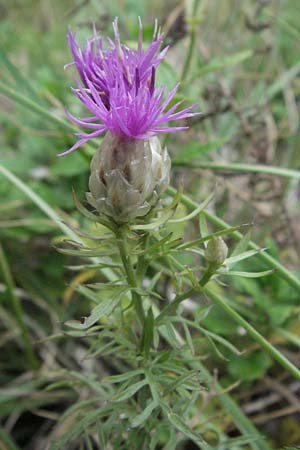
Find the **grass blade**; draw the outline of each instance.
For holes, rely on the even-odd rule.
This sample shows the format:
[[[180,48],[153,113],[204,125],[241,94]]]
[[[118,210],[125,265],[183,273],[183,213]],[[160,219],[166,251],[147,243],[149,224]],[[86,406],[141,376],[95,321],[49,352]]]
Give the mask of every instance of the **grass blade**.
[[[300,171],[279,167],[263,165],[257,165],[238,163],[218,163],[207,161],[208,162],[188,161],[178,161],[173,161],[173,165],[178,166],[191,167],[189,168],[198,169],[196,168],[204,169],[239,172],[252,173],[260,173],[283,177],[296,179],[300,180]]]

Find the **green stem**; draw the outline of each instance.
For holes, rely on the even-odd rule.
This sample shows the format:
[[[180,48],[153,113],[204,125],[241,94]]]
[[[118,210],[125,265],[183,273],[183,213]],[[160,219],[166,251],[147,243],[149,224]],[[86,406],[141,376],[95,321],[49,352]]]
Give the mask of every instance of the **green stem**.
[[[158,325],[162,322],[164,318],[174,314],[177,308],[181,302],[190,297],[196,292],[195,288],[192,288],[180,295],[177,295],[175,299],[166,306],[155,319],[155,324]]]
[[[238,163],[226,163],[228,164],[211,162],[210,161],[202,162],[192,161],[192,162],[176,160],[172,162],[172,166],[179,166],[188,167],[194,169],[207,169],[238,172],[270,174],[271,175],[285,177],[289,178],[300,179],[300,171],[284,168],[271,166],[261,165],[257,165]]]
[[[197,285],[187,291],[181,294],[176,296],[174,300],[167,305],[160,313],[155,320],[156,325],[162,322],[164,318],[173,314],[181,302],[190,297],[197,292]],[[198,284],[202,287],[204,287],[215,273],[215,266],[209,265],[203,274]],[[182,270],[185,268],[174,258],[170,256],[166,257],[173,263]]]
[[[292,286],[300,293],[300,280],[296,277],[274,258],[265,252],[260,252],[255,256],[260,259],[276,270],[277,274],[288,283]],[[212,223],[220,228],[226,229],[231,227],[225,222],[206,210],[203,211],[203,212],[208,220]],[[195,208],[199,206],[198,203],[193,200],[186,195],[182,195],[181,200],[182,203],[189,208]],[[240,232],[236,231],[230,235],[239,240],[240,240],[244,237]],[[248,248],[258,250],[261,248],[252,241],[249,241]],[[175,196],[177,191],[173,187],[168,187],[167,192],[170,196]]]
[[[181,81],[182,82],[184,81],[186,77],[189,70],[195,45],[196,37],[196,27],[195,18],[199,4],[199,0],[195,0],[193,5],[192,12],[192,19],[190,25],[191,29],[190,36],[190,41],[187,56],[182,70]]]
[[[300,370],[293,365],[288,359],[273,346],[253,327],[242,317],[219,295],[212,290],[206,287],[203,292],[206,294],[217,304],[231,316],[233,320],[243,327],[256,342],[263,348],[283,367],[292,375],[296,378],[300,380]]]
[[[218,264],[210,263],[207,268],[204,272],[199,282],[200,287],[204,287],[210,280],[212,276],[213,276],[220,265],[221,264]]]
[[[0,242],[0,264],[3,277],[7,289],[7,293],[12,305],[17,323],[19,327],[26,357],[29,364],[32,369],[35,370],[39,367],[39,363],[34,353],[28,330],[24,321],[24,312],[20,300],[15,293],[15,289],[12,276],[12,275],[2,246]]]
[[[127,238],[126,233],[122,230],[120,228],[116,234],[119,251],[120,255],[126,275],[129,286],[133,288],[132,292],[132,296],[133,304],[136,310],[139,319],[143,327],[145,318],[144,308],[143,309],[141,296],[134,290],[137,286],[136,274],[133,268],[129,252],[127,246]]]
[[[146,258],[145,253],[143,253],[139,256],[136,271],[136,277],[139,283],[141,284],[143,280],[147,270],[148,264],[149,264]],[[150,239],[150,235],[148,232],[144,238],[143,245],[143,249],[146,250],[149,246]]]

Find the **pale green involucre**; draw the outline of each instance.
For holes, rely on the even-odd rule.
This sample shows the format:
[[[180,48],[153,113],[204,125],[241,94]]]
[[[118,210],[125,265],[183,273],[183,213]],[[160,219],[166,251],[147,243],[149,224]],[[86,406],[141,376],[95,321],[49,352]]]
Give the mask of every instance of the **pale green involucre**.
[[[205,257],[207,261],[214,264],[221,265],[223,264],[227,257],[228,252],[228,248],[226,244],[221,237],[213,237],[208,243],[207,247],[205,251]]]
[[[156,136],[145,139],[125,139],[108,132],[103,140],[99,149],[92,159],[89,186],[90,192],[87,193],[87,200],[99,213],[110,216],[118,222],[125,222],[133,218],[146,215],[157,202],[160,195],[167,187],[169,183],[170,165],[170,160],[167,150],[162,148],[159,140]]]

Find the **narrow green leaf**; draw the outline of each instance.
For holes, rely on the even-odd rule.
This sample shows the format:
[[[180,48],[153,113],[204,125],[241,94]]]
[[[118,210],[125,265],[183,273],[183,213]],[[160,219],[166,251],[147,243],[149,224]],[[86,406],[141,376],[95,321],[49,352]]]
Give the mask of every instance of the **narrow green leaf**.
[[[185,335],[187,343],[189,347],[190,351],[192,355],[195,355],[195,349],[194,347],[192,338],[190,332],[186,323],[184,322],[182,322]]]
[[[98,248],[92,249],[92,248],[88,250],[82,249],[75,249],[77,250],[72,249],[68,249],[59,247],[55,247],[58,252],[62,254],[73,256],[84,257],[88,258],[95,257],[103,257],[110,256],[118,252],[116,251],[118,250],[114,249],[101,250]]]
[[[91,438],[90,437],[86,431],[84,433],[85,437],[86,449],[89,450],[93,450],[94,448],[92,444]]]
[[[123,266],[122,265],[117,263],[111,262],[98,262],[100,263],[92,264],[85,264],[65,266],[70,270],[76,271],[80,271],[88,269],[95,269],[116,268],[120,268]]]
[[[178,339],[177,338],[174,328],[170,322],[168,321],[167,320],[164,324],[160,325],[164,330],[166,334],[172,343],[173,345],[173,347],[179,347]],[[159,319],[161,315],[159,315],[156,319],[157,323],[159,323]],[[173,303],[168,304],[171,305],[173,305]]]
[[[105,244],[108,243],[113,242],[114,238],[115,239],[114,235],[106,231],[101,231],[101,234],[93,235],[82,230],[77,227],[76,227],[69,223],[68,222],[67,227],[70,229],[77,235],[89,240],[96,241],[104,242]],[[100,231],[99,231],[97,230],[99,234],[100,232]]]
[[[251,237],[252,232],[252,228],[248,230],[248,231],[243,237],[237,244],[232,252],[230,256],[233,257],[243,253],[247,250]]]
[[[180,202],[181,198],[183,194],[183,185],[181,182],[178,190],[174,196],[173,199],[170,204],[158,210],[158,211],[162,211],[165,212],[169,210],[172,210],[176,208]]]
[[[216,342],[217,342],[222,345],[226,348],[231,352],[236,355],[240,356],[243,353],[237,349],[232,343],[225,339],[221,336],[217,334],[205,329],[201,327],[199,327],[199,331],[202,331],[205,336],[208,337],[209,337]]]
[[[171,382],[165,390],[163,395],[167,395],[171,393],[186,382],[192,378],[199,374],[198,371],[189,370],[188,373],[185,373],[176,378],[175,381]],[[199,384],[198,386],[198,390],[200,388]]]
[[[190,428],[186,425],[186,424],[181,418],[181,417],[174,413],[165,403],[161,402],[160,401],[160,405],[167,417],[170,422],[175,428],[181,432],[187,437],[193,441],[202,445],[203,450],[210,449],[210,447],[200,435],[196,433]]]
[[[142,340],[141,348],[143,353],[147,358],[149,355],[153,339],[154,319],[152,308],[150,307],[147,314],[144,325]]]
[[[124,294],[124,290],[123,290],[114,296],[110,299],[106,300],[102,300],[92,311],[90,315],[82,320],[82,322],[71,320],[66,322],[65,325],[69,326],[76,329],[82,330],[86,330],[100,320],[102,317],[110,315],[111,313],[118,304],[120,300],[122,295]],[[93,298],[98,301],[98,297],[93,293]]]
[[[254,272],[234,271],[228,271],[216,272],[220,275],[232,276],[236,276],[248,278],[258,278],[266,276],[271,274],[275,272],[274,271],[272,268],[271,270],[269,270],[258,272]]]
[[[73,196],[73,200],[75,205],[79,212],[91,221],[99,223],[104,226],[111,230],[115,230],[116,229],[113,223],[106,220],[104,218],[94,214],[84,207],[78,199],[74,190],[72,192]]]
[[[118,282],[119,283],[113,282],[102,282],[104,283],[98,282],[94,282],[96,283],[90,283],[86,284],[87,287],[94,290],[102,290],[107,291],[114,290],[122,288],[128,288],[128,285],[124,283],[123,284]]]
[[[199,213],[205,209],[212,199],[214,197],[215,193],[210,194],[207,199],[203,202],[189,214],[183,217],[175,219],[171,219],[170,218],[169,223],[177,223],[186,221],[191,219],[198,215]]]
[[[154,400],[152,400],[141,413],[136,416],[131,423],[131,427],[134,428],[138,427],[144,423],[149,417],[152,413],[154,409],[158,406],[158,403]]]
[[[226,259],[226,265],[232,267],[237,263],[245,259],[249,258],[262,252],[266,249],[264,248],[260,248],[262,249],[254,250],[250,250],[245,252],[238,255],[232,256]]]
[[[170,232],[166,236],[159,240],[155,243],[148,247],[144,249],[140,249],[132,253],[140,254],[138,255],[152,253],[154,250],[154,252],[170,240],[173,234],[174,233]]]
[[[147,224],[130,225],[130,229],[133,230],[154,230],[158,228],[166,222],[170,220],[168,219],[175,213],[172,211],[167,211],[167,212],[163,214],[156,220]]]
[[[98,396],[92,396],[94,397],[87,400],[78,401],[66,410],[60,417],[60,421],[62,422],[69,417],[72,416],[76,413],[81,413],[87,411],[91,406],[95,407],[94,404],[100,401]]]
[[[112,400],[116,402],[120,402],[126,400],[130,398],[143,387],[148,384],[146,379],[143,380],[138,382],[131,385],[125,389],[119,392],[113,396]]]
[[[131,378],[141,374],[144,373],[143,369],[135,369],[137,370],[132,370],[119,375],[114,375],[106,377],[102,380],[105,384],[105,382],[113,383],[117,383],[126,381]]]
[[[81,294],[88,299],[93,301],[94,303],[99,304],[101,301],[101,299],[99,295],[90,289],[86,287],[81,285],[77,285],[75,288],[76,291]]]
[[[205,215],[202,211],[199,216],[199,222],[200,234],[202,238],[204,238],[209,234],[208,229],[207,222],[205,216]]]
[[[94,423],[101,417],[105,416],[111,412],[111,406],[105,406],[94,410],[90,412],[85,413],[83,419],[77,420],[76,422],[76,426],[73,426],[73,422],[70,428],[65,427],[63,436],[59,439],[54,442],[50,445],[49,450],[64,450],[67,444],[69,445],[77,437],[84,433],[85,430]]]
[[[237,446],[245,445],[250,444],[257,443],[257,441],[261,441],[266,440],[264,436],[257,437],[259,436],[243,436],[241,437],[223,440],[218,449],[219,450],[225,450],[233,448],[238,448]],[[297,450],[295,449],[289,449],[292,450]]]
[[[102,450],[106,450],[106,447],[107,443],[105,433],[103,427],[103,426],[100,420],[97,420],[96,423],[96,427],[98,436],[99,446],[101,449]]]
[[[158,404],[159,403],[160,395],[158,391],[156,381],[153,375],[149,369],[145,368],[144,371],[146,379],[150,389],[153,400]]]
[[[173,250],[176,251],[181,251],[188,248],[192,247],[197,246],[215,237],[219,237],[227,235],[239,230],[250,225],[246,224],[241,224],[243,225],[228,228],[218,231],[214,233],[208,234],[198,239],[192,241],[186,242],[178,246]]]

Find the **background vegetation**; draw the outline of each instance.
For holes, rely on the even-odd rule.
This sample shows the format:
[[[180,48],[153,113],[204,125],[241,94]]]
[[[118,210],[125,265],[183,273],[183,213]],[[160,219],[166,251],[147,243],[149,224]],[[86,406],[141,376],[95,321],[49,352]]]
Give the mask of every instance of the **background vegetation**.
[[[299,368],[300,353],[299,296],[300,291],[299,268],[300,230],[299,226],[300,132],[299,122],[300,70],[300,2],[293,0],[204,0],[196,2],[118,0],[53,0],[1,0],[0,5],[1,114],[0,249],[1,280],[0,287],[0,449],[43,449],[73,426],[72,416],[69,423],[61,422],[62,415],[75,401],[88,399],[93,393],[93,385],[79,378],[90,371],[89,359],[84,359],[86,344],[84,340],[71,338],[62,332],[63,322],[87,314],[90,305],[75,288],[77,282],[86,282],[94,276],[92,269],[74,273],[64,269],[73,262],[72,257],[58,253],[54,247],[64,236],[64,221],[73,227],[83,226],[83,220],[74,207],[71,188],[83,199],[87,184],[90,157],[95,149],[87,147],[65,158],[58,158],[56,154],[74,144],[73,127],[65,118],[64,104],[75,114],[83,111],[69,89],[74,77],[73,68],[62,69],[71,60],[66,41],[67,27],[78,28],[77,36],[82,43],[90,34],[93,21],[104,35],[110,35],[112,18],[118,16],[123,37],[131,45],[137,38],[137,15],[142,17],[146,40],[151,38],[154,19],[158,18],[171,48],[158,74],[159,81],[171,87],[181,79],[180,94],[197,103],[203,115],[190,121],[190,130],[179,136],[167,136],[165,141],[173,160],[173,186],[178,186],[183,178],[185,194],[189,196],[181,205],[182,213],[188,211],[206,198],[216,188],[217,195],[209,206],[208,218],[212,232],[223,226],[216,217],[232,225],[254,222],[252,239],[261,248],[266,247],[271,258],[255,257],[240,265],[238,270],[255,272],[275,268],[275,272],[263,278],[232,278],[223,286],[214,286],[215,292],[225,296],[228,303],[270,343]],[[230,437],[239,436],[239,416],[231,402],[233,398],[250,421],[266,438],[269,448],[295,447],[300,444],[300,380],[266,352],[244,327],[233,320],[220,306],[213,305],[203,322],[207,330],[233,343],[243,354],[234,355],[225,347],[218,348],[203,341],[201,331],[194,330],[193,338],[202,352],[204,388],[201,392],[203,403],[195,418],[197,426],[208,421]],[[117,361],[99,355],[100,374],[118,374]],[[184,232],[187,240],[196,239],[200,232],[195,225],[174,228],[175,237]],[[64,448],[99,448],[91,441],[77,439]],[[64,384],[52,384],[63,369],[75,376]],[[175,282],[171,277],[161,276],[161,289],[168,293]],[[185,307],[196,314],[199,306],[195,299],[190,299]],[[179,448],[196,449],[192,440],[185,439]],[[235,240],[231,238],[227,242],[229,248]],[[188,265],[189,258],[179,261]],[[71,388],[77,382],[77,391]]]

